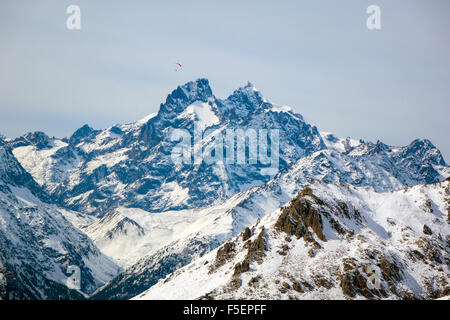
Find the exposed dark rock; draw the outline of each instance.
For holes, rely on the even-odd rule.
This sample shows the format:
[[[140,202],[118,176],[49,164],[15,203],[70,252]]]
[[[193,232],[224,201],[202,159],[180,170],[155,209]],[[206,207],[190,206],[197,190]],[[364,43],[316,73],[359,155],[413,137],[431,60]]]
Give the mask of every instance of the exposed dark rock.
[[[214,264],[209,267],[209,272],[211,273],[225,264],[226,264],[227,261],[231,260],[234,256],[236,252],[235,250],[235,246],[234,242],[229,241],[231,242],[227,242],[220,247],[217,252],[216,257]]]
[[[301,286],[298,282],[293,282],[292,287],[294,290],[300,293],[304,293],[304,291]]]
[[[425,202],[425,207],[427,212],[432,213],[433,211],[432,207],[432,203],[430,199],[427,199]]]
[[[433,243],[433,240],[428,239],[425,237],[421,237],[416,243],[430,262],[441,263],[443,262],[442,259],[439,249],[439,247],[435,244],[437,243]]]
[[[423,228],[423,233],[428,235],[432,235],[433,233],[431,229],[426,225],[424,225]]]
[[[327,279],[321,276],[316,276],[314,280],[314,282],[316,286],[323,287],[327,289],[332,289],[330,288],[334,287],[333,283]]]
[[[358,269],[354,269],[347,272],[342,275],[340,283],[340,286],[344,294],[349,297],[353,298],[357,295],[360,294],[367,298],[372,298],[373,294],[368,290],[367,285],[366,279],[362,276]]]
[[[254,277],[250,279],[248,284],[252,286],[257,284],[260,281],[261,277],[259,276],[255,276],[257,277]]]
[[[265,231],[264,227],[263,227],[255,240],[251,242],[250,247],[249,245],[248,250],[246,258],[250,262],[256,261],[260,262],[262,258],[265,254],[266,247],[265,238]]]
[[[389,286],[390,289],[394,294],[399,295],[399,294],[395,288],[395,286],[398,282],[402,280],[401,268],[399,267],[399,263],[394,260],[392,262],[383,254],[379,253],[378,262],[378,267],[380,268],[382,276]]]
[[[281,250],[276,251],[278,252],[278,254],[285,256],[287,255],[287,251],[289,250],[289,246],[285,244],[283,244],[280,249]]]
[[[231,286],[235,288],[239,287],[241,283],[239,277],[241,273],[247,272],[250,268],[250,264],[255,261],[260,263],[265,254],[266,247],[265,238],[266,236],[264,227],[263,227],[257,238],[253,241],[248,240],[247,253],[245,257],[242,262],[235,264],[234,271],[231,283]]]
[[[323,233],[322,219],[320,213],[314,207],[313,203],[304,196],[310,196],[311,198],[312,193],[311,189],[307,187],[302,190],[297,196],[287,207],[283,208],[281,213],[275,225],[275,229],[282,231],[290,235],[294,235],[299,238],[305,235],[309,226],[322,241],[327,241]]]
[[[251,230],[247,227],[246,227],[243,232],[242,236],[242,240],[245,241],[249,239],[252,235],[252,234]]]
[[[282,282],[281,284],[284,288],[289,289],[292,287],[286,282]]]

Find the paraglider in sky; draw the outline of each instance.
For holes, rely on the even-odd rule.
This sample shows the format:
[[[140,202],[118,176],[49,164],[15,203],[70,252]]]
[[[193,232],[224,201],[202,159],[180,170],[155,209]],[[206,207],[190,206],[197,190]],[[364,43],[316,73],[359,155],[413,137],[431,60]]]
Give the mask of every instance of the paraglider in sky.
[[[176,67],[175,71],[177,71],[182,70],[182,68],[181,70],[182,66],[179,62],[175,62]]]

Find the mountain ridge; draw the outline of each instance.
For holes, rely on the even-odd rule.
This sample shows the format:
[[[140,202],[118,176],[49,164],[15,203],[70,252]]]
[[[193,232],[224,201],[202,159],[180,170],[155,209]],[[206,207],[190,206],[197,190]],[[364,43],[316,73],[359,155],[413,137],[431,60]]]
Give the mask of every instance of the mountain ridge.
[[[378,193],[358,187],[333,185],[316,182],[309,185],[299,192],[296,197],[281,209],[276,210],[211,252],[169,275],[134,299],[362,299],[434,299],[447,296],[450,291],[450,284],[447,277],[450,254],[448,227],[450,220],[449,201],[450,189],[448,180],[431,185],[417,186],[394,193]]]
[[[321,132],[288,107],[272,104],[250,83],[236,90],[223,100],[214,96],[207,79],[202,78],[179,86],[168,95],[158,112],[133,123],[113,126],[98,131],[85,124],[65,139],[51,138],[42,132],[28,133],[16,139],[0,140],[0,145],[6,146],[8,158],[18,159],[19,166],[35,189],[38,198],[72,211],[61,211],[62,215],[83,233],[90,237],[103,252],[124,268],[123,272],[94,292],[93,298],[125,299],[133,297],[171,273],[221,245],[224,241],[235,236],[260,219],[283,206],[311,182],[318,181],[328,184],[347,184],[377,192],[398,191],[415,185],[434,184],[450,176],[450,170],[438,149],[428,139],[415,139],[409,145],[401,147],[387,145],[380,141],[375,143],[351,139],[341,139],[330,133]],[[204,132],[203,149],[207,151],[214,148],[214,137],[227,130],[280,130],[280,153],[278,173],[269,176],[261,173],[267,166],[260,164],[194,163],[175,164],[170,156],[177,143],[170,138],[175,129],[180,129],[193,136],[196,121]],[[12,175],[13,169],[6,169],[5,173]],[[11,181],[21,179],[10,176]]]
[[[49,198],[28,172],[24,170],[7,146],[3,145],[0,149],[0,299],[82,299],[116,275],[120,269],[114,262],[105,256],[88,236],[73,226],[66,217],[68,213],[52,204],[41,202]],[[69,281],[69,266],[77,266],[80,271],[80,287],[75,289]]]
[[[227,129],[234,130],[238,128],[245,130],[274,129],[279,130],[281,143],[279,163],[280,169],[286,168],[299,158],[326,147],[316,127],[306,124],[302,117],[290,111],[270,110],[275,105],[263,100],[262,95],[252,87],[239,88],[225,100],[214,98],[207,79],[199,79],[176,88],[161,106],[159,112],[145,121],[121,126],[114,126],[104,130],[94,130],[87,126],[80,127],[69,139],[52,139],[53,148],[40,149],[29,139],[22,137],[9,142],[15,155],[34,177],[59,204],[70,209],[101,216],[119,204],[159,212],[167,210],[192,208],[211,204],[212,199],[223,199],[250,186],[267,182],[271,178],[260,173],[263,164],[239,166],[233,164],[217,163],[211,166],[204,163],[196,164],[185,164],[178,168],[172,163],[171,152],[176,145],[170,138],[174,129],[183,129],[193,135],[194,125],[199,115],[199,103],[208,117],[218,117],[212,124],[209,120],[203,125],[215,135]],[[248,118],[229,110],[238,110],[256,111]],[[211,149],[215,141],[205,140],[204,151]],[[260,102],[266,106],[261,108]]]

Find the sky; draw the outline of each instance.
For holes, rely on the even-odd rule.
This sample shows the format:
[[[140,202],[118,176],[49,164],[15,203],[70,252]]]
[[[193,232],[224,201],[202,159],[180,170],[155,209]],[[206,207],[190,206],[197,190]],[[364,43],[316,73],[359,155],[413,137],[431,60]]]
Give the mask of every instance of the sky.
[[[0,0],[0,133],[8,137],[15,137],[30,131],[45,131],[49,136],[66,137],[86,123],[97,129],[135,121],[157,110],[168,94],[180,84],[203,77],[208,78],[215,96],[223,99],[250,80],[270,102],[288,105],[321,130],[333,132],[340,137],[350,137],[399,146],[406,145],[416,138],[428,138],[441,150],[446,161],[450,163],[450,19],[450,0],[388,0],[230,1],[193,1],[21,0]],[[81,8],[81,30],[68,30],[66,8],[73,3]],[[374,3],[381,8],[381,30],[368,30],[366,8]],[[182,71],[175,71],[175,61],[183,65]]]

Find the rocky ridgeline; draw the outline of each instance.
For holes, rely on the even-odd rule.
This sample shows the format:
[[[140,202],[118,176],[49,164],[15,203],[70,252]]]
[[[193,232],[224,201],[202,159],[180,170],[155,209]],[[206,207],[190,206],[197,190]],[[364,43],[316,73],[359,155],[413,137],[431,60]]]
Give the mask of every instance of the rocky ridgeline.
[[[346,186],[329,186],[315,183],[303,189],[288,205],[269,215],[222,245],[218,249],[175,272],[136,298],[172,297],[177,298],[226,299],[305,299],[310,298],[423,299],[438,298],[450,294],[450,285],[448,278],[450,256],[448,210],[450,201],[448,180],[434,185],[419,186],[397,192],[399,203],[414,201],[413,205],[390,217],[385,217],[376,208],[392,197],[392,193],[378,194],[375,203],[356,201],[356,199],[370,199],[373,191]],[[207,292],[189,292],[179,296],[170,289],[194,275],[199,287],[209,288]],[[433,214],[422,207],[432,201]]]

